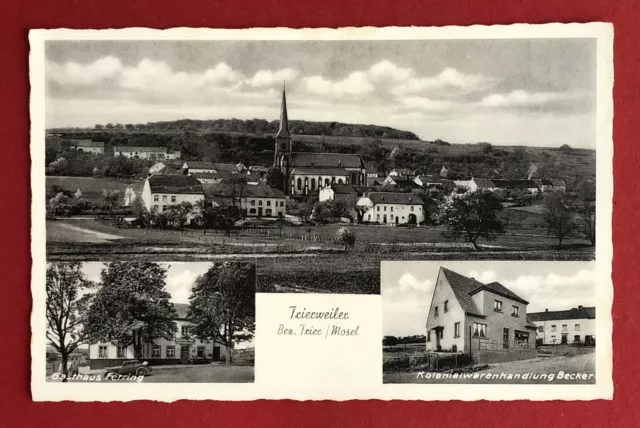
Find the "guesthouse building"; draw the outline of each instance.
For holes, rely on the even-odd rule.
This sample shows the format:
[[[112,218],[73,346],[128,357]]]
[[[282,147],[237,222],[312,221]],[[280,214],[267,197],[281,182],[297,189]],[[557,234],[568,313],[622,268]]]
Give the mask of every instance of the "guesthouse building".
[[[531,321],[535,324],[537,329],[536,338],[539,345],[556,345],[563,344],[586,345],[595,345],[596,329],[596,307],[589,307],[577,306],[579,307],[566,310],[554,311],[545,310],[544,312],[537,312],[529,314]]]

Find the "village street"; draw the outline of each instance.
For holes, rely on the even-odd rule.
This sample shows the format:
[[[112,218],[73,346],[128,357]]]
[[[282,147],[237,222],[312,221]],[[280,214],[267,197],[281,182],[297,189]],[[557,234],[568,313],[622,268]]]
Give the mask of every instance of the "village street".
[[[551,383],[558,384],[586,384],[595,383],[595,376],[588,376],[595,373],[595,351],[585,354],[568,357],[562,356],[538,357],[533,359],[491,364],[488,369],[475,372],[462,374],[457,378],[427,378],[424,372],[400,373],[392,373],[384,374],[384,383],[437,383],[484,384],[488,383],[503,384],[547,384]],[[507,375],[529,374],[528,379],[500,379],[501,374]],[[558,379],[561,372],[566,375],[580,374],[580,379]],[[495,379],[486,379],[490,375]],[[548,375],[540,378],[539,375]]]

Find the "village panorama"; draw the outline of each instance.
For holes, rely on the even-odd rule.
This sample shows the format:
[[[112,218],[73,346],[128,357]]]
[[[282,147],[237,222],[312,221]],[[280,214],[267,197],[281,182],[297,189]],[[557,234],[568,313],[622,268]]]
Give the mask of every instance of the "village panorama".
[[[214,259],[232,255],[236,258],[260,258],[257,287],[263,291],[319,291],[353,293],[379,293],[379,261],[384,260],[474,259],[561,260],[593,260],[595,245],[595,151],[566,145],[550,148],[493,145],[489,143],[455,144],[440,140],[424,141],[413,133],[382,126],[288,120],[287,91],[282,88],[279,120],[186,120],[140,124],[98,124],[91,128],[51,128],[46,134],[46,175],[47,255],[49,260],[117,260],[139,258],[170,261]],[[322,274],[322,283],[317,282],[315,272]]]

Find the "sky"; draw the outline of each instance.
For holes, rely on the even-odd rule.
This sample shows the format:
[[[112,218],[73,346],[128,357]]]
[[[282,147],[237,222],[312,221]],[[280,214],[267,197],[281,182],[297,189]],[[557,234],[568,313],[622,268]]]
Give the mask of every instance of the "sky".
[[[442,139],[456,143],[485,141],[495,144],[519,144],[548,147],[568,144],[574,147],[595,148],[596,39],[500,39],[492,40],[338,41],[48,41],[46,45],[46,128],[116,123],[144,123],[152,121],[187,119],[278,119],[282,85],[286,81],[289,119],[384,125],[411,131],[426,140]]]
[[[526,313],[569,309],[581,306],[595,306],[595,287],[596,275],[595,262],[524,262],[462,261],[454,262],[430,261],[396,261],[381,263],[381,288],[383,312],[383,334],[401,336],[425,334],[424,328],[431,302],[431,298],[440,267],[444,267],[465,276],[474,278],[482,283],[499,282],[521,297],[529,302]]]

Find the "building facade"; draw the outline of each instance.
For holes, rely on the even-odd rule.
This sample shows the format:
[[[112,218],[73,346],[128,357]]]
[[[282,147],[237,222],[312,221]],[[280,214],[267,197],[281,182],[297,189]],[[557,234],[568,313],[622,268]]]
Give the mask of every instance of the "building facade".
[[[190,202],[195,206],[199,201],[204,199],[204,194],[202,184],[194,177],[183,175],[159,174],[155,174],[146,179],[143,187],[142,196],[143,203],[149,212],[163,212],[169,210],[171,205],[177,205],[183,202]],[[188,218],[187,224],[195,217],[196,213],[192,212]]]
[[[371,192],[359,198],[356,204],[357,209],[362,213],[360,217],[364,223],[378,223],[390,225],[407,224],[413,224],[418,225],[425,221],[424,203],[420,196],[410,193],[376,192]]]
[[[249,184],[227,183],[223,182],[212,184],[204,184],[203,187],[206,197],[213,204],[219,206],[238,206],[242,211],[244,217],[270,218],[284,218],[286,211],[286,198],[283,192],[263,184],[257,184],[255,185]]]
[[[201,361],[219,361],[226,352],[224,345],[210,341],[203,341],[194,337],[191,333],[191,322],[187,319],[188,305],[174,303],[177,315],[174,321],[177,326],[177,332],[171,340],[160,338],[155,339],[150,343],[145,344],[140,351],[140,358],[147,361],[152,365],[161,365],[185,363]],[[90,369],[97,369],[122,365],[123,361],[135,359],[134,345],[122,345],[106,342],[91,343],[89,347]]]
[[[596,330],[595,311],[595,307],[587,307],[580,306],[568,310],[558,311],[550,311],[538,312],[529,314],[532,322],[536,325],[537,329],[536,339],[540,345],[574,344],[587,345],[595,345]]]
[[[180,151],[169,151],[169,149],[165,147],[152,147],[130,146],[114,146],[114,156],[122,156],[128,158],[149,160],[156,161],[180,159],[181,155]]]
[[[69,149],[84,152],[95,154],[104,154],[104,142],[99,142],[88,139],[73,139],[69,141]]]
[[[427,352],[442,351],[454,352],[491,351],[516,349],[535,350],[535,335],[536,327],[527,318],[527,308],[528,302],[497,282],[485,284],[441,267],[436,282],[426,323],[426,348]]]

